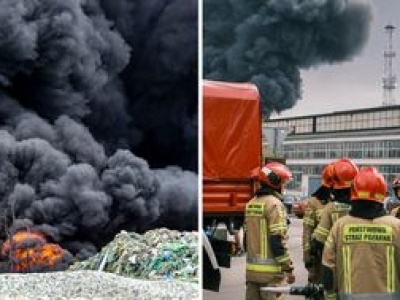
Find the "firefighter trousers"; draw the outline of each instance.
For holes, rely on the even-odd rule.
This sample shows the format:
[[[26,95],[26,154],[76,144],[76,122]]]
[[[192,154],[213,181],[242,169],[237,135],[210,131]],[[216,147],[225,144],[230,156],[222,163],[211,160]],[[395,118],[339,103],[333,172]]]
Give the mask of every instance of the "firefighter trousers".
[[[321,262],[318,262],[317,264],[307,269],[308,271],[308,281],[309,283],[322,284],[322,267]]]

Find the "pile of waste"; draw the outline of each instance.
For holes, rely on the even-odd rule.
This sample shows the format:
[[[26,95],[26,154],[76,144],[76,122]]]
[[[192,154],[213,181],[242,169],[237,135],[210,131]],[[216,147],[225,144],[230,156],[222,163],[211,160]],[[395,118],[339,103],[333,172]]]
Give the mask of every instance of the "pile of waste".
[[[151,230],[142,235],[132,232],[121,231],[118,235],[97,254],[84,261],[76,262],[68,270],[95,270],[108,272],[127,277],[154,280],[168,280],[173,279],[192,282],[198,282],[198,234],[193,232],[181,232],[164,228]]]

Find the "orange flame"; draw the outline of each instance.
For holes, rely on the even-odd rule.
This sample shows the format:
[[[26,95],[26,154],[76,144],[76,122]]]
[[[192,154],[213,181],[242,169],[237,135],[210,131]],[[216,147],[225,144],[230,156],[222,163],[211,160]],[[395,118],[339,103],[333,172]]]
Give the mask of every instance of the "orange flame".
[[[44,235],[36,232],[20,231],[15,234],[3,244],[1,252],[2,255],[9,258],[11,263],[10,270],[12,272],[20,272],[41,271],[50,270],[63,259],[64,251],[58,244],[47,243]]]

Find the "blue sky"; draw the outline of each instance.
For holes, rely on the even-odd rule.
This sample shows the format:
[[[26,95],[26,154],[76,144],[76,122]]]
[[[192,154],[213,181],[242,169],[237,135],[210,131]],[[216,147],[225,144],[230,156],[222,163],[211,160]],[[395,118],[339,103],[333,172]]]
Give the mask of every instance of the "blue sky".
[[[303,96],[292,109],[287,110],[281,113],[279,117],[301,116],[310,114],[327,113],[335,111],[381,106],[383,101],[382,79],[384,62],[383,55],[387,42],[387,36],[383,27],[389,23],[397,27],[394,32],[393,37],[394,50],[396,51],[396,56],[393,63],[394,73],[397,75],[399,83],[400,75],[400,0],[373,0],[368,1],[373,8],[373,18],[370,31],[370,36],[362,52],[351,61],[344,62],[340,64],[332,65],[325,65],[307,70],[301,71],[303,83],[302,88]],[[395,92],[396,103],[400,105],[400,90],[398,86]]]

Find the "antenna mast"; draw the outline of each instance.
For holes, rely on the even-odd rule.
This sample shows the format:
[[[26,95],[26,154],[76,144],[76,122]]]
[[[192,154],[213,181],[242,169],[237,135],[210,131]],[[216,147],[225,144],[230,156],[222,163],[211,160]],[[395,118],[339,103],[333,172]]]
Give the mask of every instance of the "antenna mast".
[[[393,48],[393,32],[396,26],[389,24],[384,27],[388,38],[388,42],[386,50],[384,52],[384,65],[383,88],[383,105],[394,105],[396,101],[394,97],[394,91],[396,87],[397,83],[397,79],[393,71],[393,60],[396,54]]]

